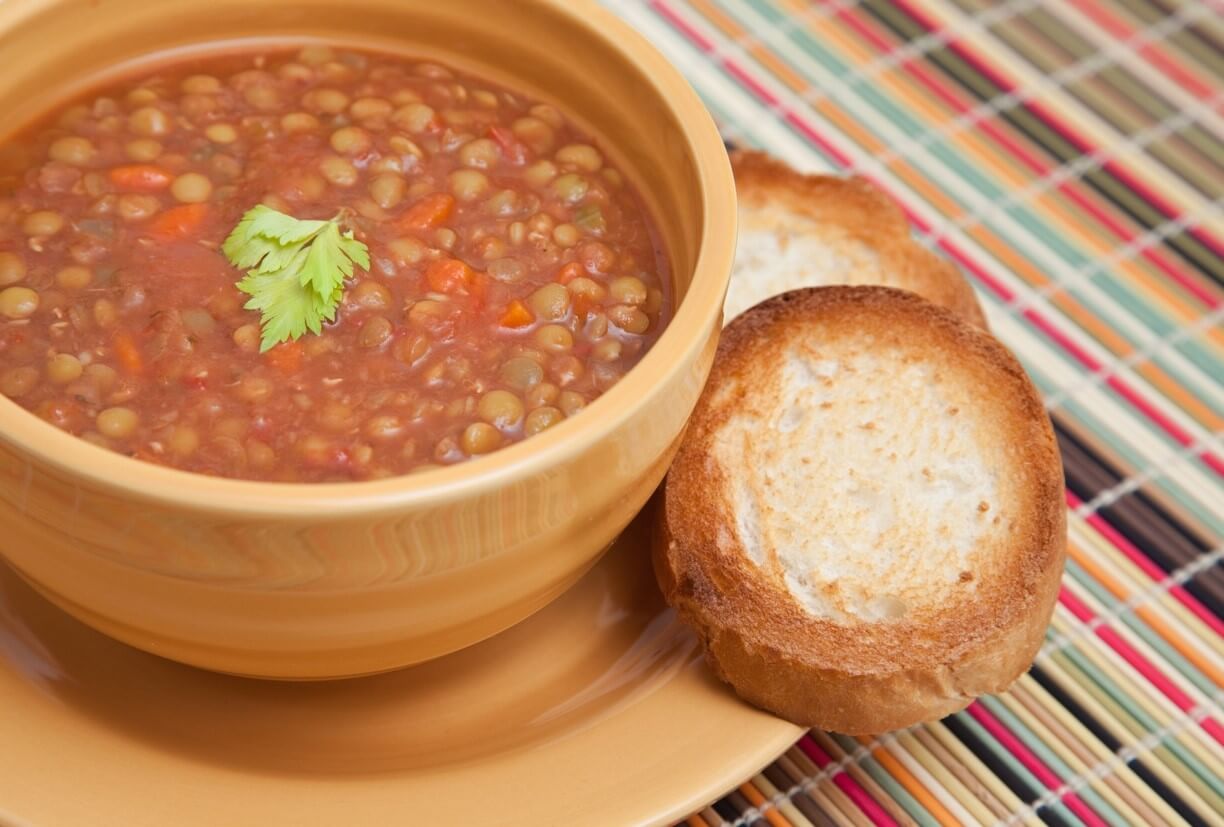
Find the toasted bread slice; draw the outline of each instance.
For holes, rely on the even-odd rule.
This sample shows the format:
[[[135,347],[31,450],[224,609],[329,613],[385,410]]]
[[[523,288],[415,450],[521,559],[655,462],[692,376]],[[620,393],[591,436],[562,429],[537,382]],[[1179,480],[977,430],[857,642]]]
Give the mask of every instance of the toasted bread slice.
[[[840,284],[874,284],[906,289],[948,309],[970,323],[986,329],[985,318],[971,286],[954,265],[913,241],[906,216],[891,198],[865,179],[801,174],[775,158],[759,152],[737,151],[732,154],[739,204],[739,234],[733,274],[725,304],[727,320],[768,297],[800,287]]]
[[[988,334],[911,293],[884,287],[839,286],[797,290],[772,298],[742,314],[725,329],[711,375],[665,485],[654,567],[666,598],[701,637],[713,669],[746,699],[796,723],[853,734],[872,734],[942,717],[966,706],[974,696],[1003,690],[1029,666],[1043,639],[1058,591],[1066,534],[1061,463],[1048,417],[1035,389],[1013,355]]]

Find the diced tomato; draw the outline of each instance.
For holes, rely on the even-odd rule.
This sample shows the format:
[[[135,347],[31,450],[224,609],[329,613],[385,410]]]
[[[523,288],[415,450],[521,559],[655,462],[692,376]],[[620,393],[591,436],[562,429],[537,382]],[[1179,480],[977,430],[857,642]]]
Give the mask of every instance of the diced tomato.
[[[128,373],[132,375],[141,375],[144,370],[144,361],[142,353],[137,343],[130,333],[120,332],[115,335],[112,343],[116,358],[120,366]]]
[[[264,357],[272,367],[282,374],[287,375],[292,375],[300,369],[303,356],[302,346],[296,340],[276,345],[265,353]]]
[[[564,286],[577,277],[584,275],[584,271],[581,265],[576,262],[570,262],[560,268],[557,275],[556,281]]]
[[[184,204],[170,208],[153,218],[147,226],[147,232],[152,235],[167,238],[185,238],[200,228],[208,214],[208,205],[203,202],[193,204]]]
[[[395,222],[398,227],[407,231],[421,231],[439,227],[452,215],[455,205],[454,197],[446,193],[434,193],[424,197],[410,206]]]
[[[510,302],[505,311],[502,315],[500,321],[500,326],[511,328],[517,328],[524,327],[531,324],[534,320],[533,315],[523,302],[519,299],[515,299]]]
[[[488,128],[488,136],[500,146],[507,160],[515,164],[521,164],[525,162],[527,157],[527,150],[525,145],[516,138],[511,130],[503,126],[493,125]]]
[[[111,181],[118,189],[130,192],[156,192],[164,189],[169,186],[173,179],[172,175],[167,171],[153,164],[133,164],[112,168],[108,174]]]

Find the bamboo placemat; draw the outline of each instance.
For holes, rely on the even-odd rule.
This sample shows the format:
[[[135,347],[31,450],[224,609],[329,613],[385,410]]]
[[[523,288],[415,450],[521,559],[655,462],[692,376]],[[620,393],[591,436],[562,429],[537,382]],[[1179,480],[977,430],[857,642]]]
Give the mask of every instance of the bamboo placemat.
[[[976,284],[994,331],[1019,356],[1044,394],[1065,455],[1070,559],[1054,621],[1035,667],[1007,695],[983,699],[943,722],[861,741],[813,731],[763,772],[689,820],[691,825],[956,824],[1224,824],[1224,569],[1224,296],[1221,233],[1224,214],[1224,8],[1195,0],[830,0],[605,0],[684,70],[732,142],[768,149],[803,170],[857,171],[897,197],[925,242],[957,262]]]

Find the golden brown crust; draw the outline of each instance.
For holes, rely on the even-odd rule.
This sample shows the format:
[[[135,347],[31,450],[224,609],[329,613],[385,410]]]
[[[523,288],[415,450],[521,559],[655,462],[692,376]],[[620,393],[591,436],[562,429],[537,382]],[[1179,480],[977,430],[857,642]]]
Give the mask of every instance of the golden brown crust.
[[[1035,388],[1011,353],[989,335],[909,292],[883,287],[837,286],[801,289],[769,299],[736,319],[723,333],[713,371],[666,482],[654,563],[666,599],[700,635],[714,671],[748,700],[800,724],[854,734],[871,734],[938,718],[963,707],[979,694],[1001,691],[1028,667],[1040,646],[1056,598],[1066,545],[1061,462],[1049,421]],[[883,347],[903,349],[907,358],[928,359],[981,388],[981,408],[968,415],[986,417],[1014,448],[1000,472],[1019,516],[1008,530],[1006,546],[990,550],[990,571],[958,605],[920,611],[902,621],[841,623],[815,617],[799,605],[783,585],[752,564],[736,537],[735,514],[728,513],[726,473],[713,456],[713,441],[728,419],[749,404],[751,393],[768,393],[762,377],[792,343],[815,335],[828,339],[867,330]]]
[[[777,159],[759,151],[737,150],[731,154],[741,211],[760,211],[762,223],[771,223],[779,209],[804,217],[823,227],[836,227],[849,239],[866,245],[880,257],[880,269],[888,274],[887,286],[907,289],[953,312],[978,327],[987,329],[987,322],[972,287],[953,263],[923,247],[911,238],[909,224],[902,210],[892,198],[864,178],[802,174]],[[747,225],[752,223],[750,218],[740,222]]]

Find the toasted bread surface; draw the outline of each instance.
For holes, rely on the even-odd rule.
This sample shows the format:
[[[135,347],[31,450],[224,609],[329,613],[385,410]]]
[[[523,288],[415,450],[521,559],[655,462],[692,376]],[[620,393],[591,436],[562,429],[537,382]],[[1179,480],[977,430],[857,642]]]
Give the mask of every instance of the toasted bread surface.
[[[801,724],[855,734],[881,732],[944,716],[980,694],[1002,690],[1030,664],[1043,638],[1058,589],[1066,541],[1061,465],[1051,427],[1036,391],[1013,356],[988,334],[909,292],[881,287],[845,286],[800,289],[770,299],[741,315],[725,329],[711,376],[666,482],[655,564],[666,598],[700,634],[715,670],[747,699]]]
[[[841,284],[874,284],[907,289],[985,329],[987,323],[970,284],[953,264],[912,240],[907,219],[894,200],[864,178],[801,174],[768,154],[752,151],[737,151],[731,154],[737,187],[740,226],[734,270],[727,297],[726,317],[730,319],[767,297],[799,287]]]

